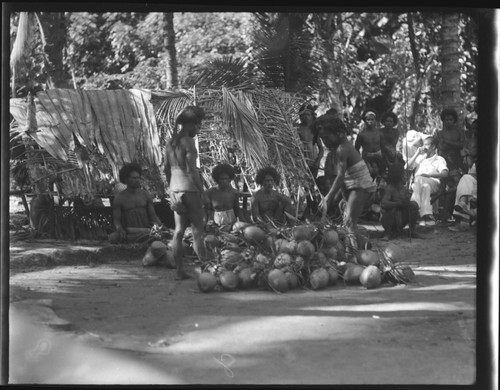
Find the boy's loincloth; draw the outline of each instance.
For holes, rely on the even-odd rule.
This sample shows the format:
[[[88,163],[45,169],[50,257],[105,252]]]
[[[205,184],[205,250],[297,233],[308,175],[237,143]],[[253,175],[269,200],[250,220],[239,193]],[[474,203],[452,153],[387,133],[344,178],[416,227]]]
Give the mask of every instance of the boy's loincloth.
[[[235,222],[236,222],[236,216],[233,208],[228,210],[220,211],[214,211],[214,222],[218,224],[220,226],[229,225]]]

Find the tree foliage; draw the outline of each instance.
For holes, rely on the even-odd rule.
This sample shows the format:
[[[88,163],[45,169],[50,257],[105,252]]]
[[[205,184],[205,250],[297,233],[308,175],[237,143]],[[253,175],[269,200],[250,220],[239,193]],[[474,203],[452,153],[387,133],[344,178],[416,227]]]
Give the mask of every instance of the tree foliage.
[[[402,117],[405,128],[429,129],[438,124],[442,98],[440,58],[441,42],[441,14],[434,12],[388,13],[380,12],[304,13],[174,12],[174,23],[178,68],[179,87],[188,87],[196,85],[212,87],[271,87],[309,95],[318,102],[324,111],[333,105],[343,111],[345,119],[355,126],[359,123],[361,110],[371,104],[379,111],[392,110]],[[159,12],[143,13],[95,13],[66,13],[67,39],[64,57],[65,70],[79,88],[132,88],[165,89],[167,84],[167,44],[164,36],[165,14]],[[459,17],[461,98],[468,103],[477,93],[478,52],[477,31],[478,27],[474,13],[460,13]],[[42,86],[48,81],[40,40],[34,39],[29,49],[33,55],[18,69],[16,76],[21,84]],[[19,13],[11,14],[11,40],[16,36]]]

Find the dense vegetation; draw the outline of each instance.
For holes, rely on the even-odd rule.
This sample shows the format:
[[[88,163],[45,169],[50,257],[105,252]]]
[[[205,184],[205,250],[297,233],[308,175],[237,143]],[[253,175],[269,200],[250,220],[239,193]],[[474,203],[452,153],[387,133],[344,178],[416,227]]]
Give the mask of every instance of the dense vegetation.
[[[271,87],[309,95],[318,102],[323,110],[333,106],[341,109],[346,120],[355,125],[359,122],[359,113],[369,104],[380,112],[391,108],[402,118],[405,127],[431,131],[439,125],[439,111],[446,105],[456,106],[465,119],[473,109],[471,103],[477,95],[478,63],[477,13],[456,13],[456,41],[443,40],[447,14],[422,12],[392,13],[238,13],[234,12],[174,13],[171,26],[165,13],[88,13],[29,13],[30,30],[22,36],[25,42],[21,56],[17,54],[14,92],[17,97],[26,95],[29,90],[45,89],[49,86],[90,88],[122,88],[167,89],[168,72],[172,70],[168,63],[172,43],[168,38],[168,28],[175,30],[175,59],[179,88],[206,87]],[[449,76],[443,73],[443,57],[449,44],[457,46],[450,51],[458,53],[454,58],[460,73]],[[451,100],[444,93],[445,77],[458,77],[457,92]],[[11,42],[14,43],[20,29],[20,13],[11,13]]]

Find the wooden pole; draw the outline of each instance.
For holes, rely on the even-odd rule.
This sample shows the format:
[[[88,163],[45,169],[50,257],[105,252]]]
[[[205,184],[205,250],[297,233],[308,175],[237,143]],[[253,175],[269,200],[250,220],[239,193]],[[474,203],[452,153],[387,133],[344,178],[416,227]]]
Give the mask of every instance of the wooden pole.
[[[199,138],[197,135],[194,139],[197,152],[197,157],[196,164],[199,169],[201,166],[199,152]],[[194,102],[193,102],[195,106],[197,105],[196,96],[196,86],[193,87]]]

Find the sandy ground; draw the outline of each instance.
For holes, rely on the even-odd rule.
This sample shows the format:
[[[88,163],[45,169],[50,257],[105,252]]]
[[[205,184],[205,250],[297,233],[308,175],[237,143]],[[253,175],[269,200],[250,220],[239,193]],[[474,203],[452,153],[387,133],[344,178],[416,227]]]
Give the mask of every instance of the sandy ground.
[[[421,232],[426,239],[398,239],[393,241],[406,249],[417,279],[409,285],[385,285],[368,291],[361,286],[347,286],[342,282],[323,291],[299,289],[282,294],[257,290],[246,291],[199,293],[195,280],[174,281],[174,270],[161,267],[142,267],[140,256],[133,253],[109,255],[104,259],[69,265],[62,263],[40,266],[34,264],[11,268],[10,287],[10,318],[11,338],[9,383],[94,384],[325,384],[329,385],[358,384],[473,384],[476,377],[476,231],[453,233],[445,227],[430,227]],[[49,244],[11,242],[12,252],[39,251]],[[376,247],[385,246],[386,242],[374,238],[371,243]]]

